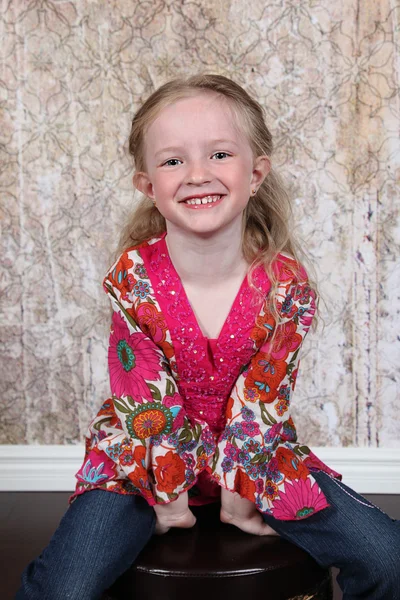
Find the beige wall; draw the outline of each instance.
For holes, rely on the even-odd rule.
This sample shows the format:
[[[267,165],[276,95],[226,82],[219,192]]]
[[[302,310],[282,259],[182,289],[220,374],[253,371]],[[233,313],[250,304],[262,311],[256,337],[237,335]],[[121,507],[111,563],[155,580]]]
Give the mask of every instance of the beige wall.
[[[317,269],[320,287],[327,303],[322,309],[327,328],[307,337],[294,402],[299,437],[311,445],[399,447],[400,417],[396,399],[399,389],[400,232],[398,191],[399,173],[399,12],[389,0],[371,1],[226,0],[205,2],[155,1],[0,2],[0,75],[1,309],[1,395],[0,444],[68,444],[80,442],[88,422],[108,393],[106,354],[109,311],[101,286],[120,225],[133,198],[130,163],[124,152],[132,114],[147,95],[173,76],[206,70],[234,77],[264,104],[276,142],[275,162],[291,186],[299,229]]]

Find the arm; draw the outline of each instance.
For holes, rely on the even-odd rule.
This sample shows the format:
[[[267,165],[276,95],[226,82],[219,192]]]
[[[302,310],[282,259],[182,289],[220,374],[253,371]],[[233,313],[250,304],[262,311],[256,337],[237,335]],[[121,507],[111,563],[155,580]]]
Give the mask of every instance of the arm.
[[[206,468],[208,459],[216,447],[207,446],[209,453],[198,458],[197,450],[203,445],[202,437],[208,433],[208,426],[204,423],[192,423],[185,413],[183,402],[169,368],[169,363],[162,350],[140,328],[136,318],[135,307],[127,294],[123,294],[106,278],[104,287],[110,298],[113,310],[109,349],[109,367],[113,409],[120,433],[118,440],[120,447],[117,453],[113,453],[114,437],[103,437],[97,446],[111,456],[124,476],[130,480],[135,494],[139,493],[152,505],[169,503],[177,499],[179,495],[184,494],[195,482],[199,473]],[[182,501],[172,509],[181,515]],[[120,454],[121,444],[124,451]]]
[[[290,402],[295,385],[299,364],[299,353],[315,312],[315,292],[310,288],[306,275],[300,281],[288,276],[288,271],[283,270],[279,282],[276,299],[281,322],[276,328],[275,337],[271,340],[274,329],[270,327],[272,314],[266,312],[260,317],[269,326],[270,332],[264,343],[234,384],[228,404],[226,426],[219,439],[217,448],[211,466],[212,475],[222,487],[252,502],[259,511],[271,513],[278,518],[298,518],[282,515],[284,507],[279,502],[288,490],[286,483],[293,483],[306,489],[309,472],[303,458],[310,453],[308,448],[295,443],[297,439],[295,427],[289,413]]]

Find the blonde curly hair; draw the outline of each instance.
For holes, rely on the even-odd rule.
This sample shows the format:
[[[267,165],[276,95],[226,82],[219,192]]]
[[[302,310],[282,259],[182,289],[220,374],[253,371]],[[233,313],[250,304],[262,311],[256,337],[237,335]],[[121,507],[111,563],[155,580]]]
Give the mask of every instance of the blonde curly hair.
[[[299,275],[301,265],[305,266],[310,286],[316,294],[316,311],[312,327],[317,328],[317,314],[320,295],[317,286],[315,275],[311,279],[310,272],[314,270],[300,243],[291,230],[294,220],[290,196],[280,176],[272,168],[255,195],[250,197],[246,208],[243,212],[242,245],[243,256],[250,265],[248,276],[249,284],[259,293],[252,279],[253,269],[262,264],[272,284],[266,308],[272,315],[278,325],[281,320],[276,308],[275,297],[278,283],[271,266],[277,254],[282,252],[292,257],[287,266],[293,273],[296,281]],[[263,155],[272,156],[274,147],[271,133],[266,125],[262,106],[254,99],[238,84],[225,76],[205,73],[184,78],[178,78],[168,82],[153,92],[133,117],[128,147],[129,153],[133,158],[136,172],[146,171],[144,152],[144,142],[147,129],[163,108],[179,100],[205,93],[218,94],[222,100],[227,101],[238,126],[245,132],[255,157]],[[134,207],[132,214],[122,232],[117,251],[118,255],[125,250],[142,242],[160,235],[166,231],[166,221],[149,197],[143,196]],[[275,326],[274,337],[277,330]]]

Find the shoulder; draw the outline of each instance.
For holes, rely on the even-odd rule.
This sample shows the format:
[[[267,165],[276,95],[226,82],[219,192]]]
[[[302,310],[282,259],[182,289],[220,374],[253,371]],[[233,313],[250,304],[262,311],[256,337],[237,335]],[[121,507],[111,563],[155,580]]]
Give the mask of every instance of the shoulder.
[[[147,278],[147,276],[143,262],[143,255],[150,246],[161,240],[164,236],[160,236],[155,238],[151,238],[140,243],[127,248],[120,254],[108,271],[103,280],[103,286],[107,292],[110,285],[121,293],[123,297],[126,293],[131,291],[138,279]]]
[[[276,256],[272,264],[273,270],[279,284],[295,283],[300,282],[308,282],[308,274],[303,264],[298,261],[291,255],[285,252],[279,252]]]

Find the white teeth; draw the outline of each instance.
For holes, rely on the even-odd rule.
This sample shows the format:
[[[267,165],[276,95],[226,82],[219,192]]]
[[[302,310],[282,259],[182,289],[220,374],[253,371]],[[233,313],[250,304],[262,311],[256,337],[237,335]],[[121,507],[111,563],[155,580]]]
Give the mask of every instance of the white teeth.
[[[184,202],[187,204],[195,205],[211,203],[215,202],[221,198],[221,196],[219,195],[215,195],[211,196],[207,196],[203,198],[192,198]]]

